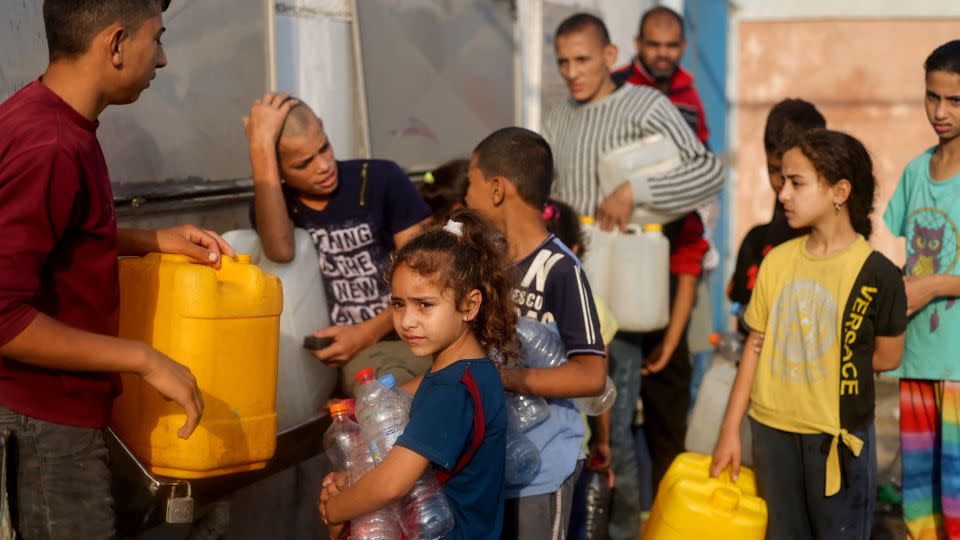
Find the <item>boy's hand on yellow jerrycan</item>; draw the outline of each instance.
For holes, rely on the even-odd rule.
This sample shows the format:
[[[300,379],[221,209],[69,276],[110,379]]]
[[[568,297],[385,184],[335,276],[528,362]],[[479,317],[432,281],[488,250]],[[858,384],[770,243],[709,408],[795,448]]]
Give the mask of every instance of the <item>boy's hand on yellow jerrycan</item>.
[[[735,482],[739,475],[741,456],[741,442],[738,430],[728,434],[724,428],[721,433],[713,454],[710,469],[710,477],[716,478],[729,466],[731,469],[730,474],[731,480]]]
[[[156,230],[157,251],[167,254],[174,254],[185,255],[199,263],[208,264],[216,268],[220,268],[221,254],[232,257],[236,255],[231,246],[218,234],[212,231],[204,230],[192,225],[180,226]]]
[[[141,375],[145,381],[154,387],[161,395],[179,404],[185,411],[188,417],[185,423],[178,431],[178,436],[182,439],[188,439],[199,424],[204,408],[204,402],[196,380],[190,369],[148,346],[143,346],[146,350],[146,359]]]

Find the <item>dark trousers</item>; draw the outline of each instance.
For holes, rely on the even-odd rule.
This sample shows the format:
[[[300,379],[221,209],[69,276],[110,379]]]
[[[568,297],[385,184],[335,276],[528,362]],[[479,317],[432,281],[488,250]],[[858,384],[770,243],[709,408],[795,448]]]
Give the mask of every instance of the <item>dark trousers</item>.
[[[0,430],[7,430],[11,433],[7,455],[8,461],[8,486],[13,526],[20,540],[60,540],[75,539],[96,540],[115,538],[115,521],[108,456],[102,430],[61,425],[40,420],[0,407]]]
[[[824,434],[797,434],[774,429],[750,419],[753,459],[759,496],[765,500],[768,508],[767,540],[867,540],[870,536],[875,505],[877,469],[875,429],[873,425],[853,433],[865,443],[859,457],[855,457],[840,443],[842,485],[839,493],[825,497],[826,447],[832,437]]]
[[[677,456],[685,451],[684,447],[687,424],[687,417],[690,406],[690,388],[692,377],[691,359],[685,333],[666,367],[661,372],[641,377],[640,394],[643,405],[644,422],[643,426],[652,464],[652,488],[654,493],[667,470]],[[645,356],[662,340],[662,333],[636,335],[642,344]]]

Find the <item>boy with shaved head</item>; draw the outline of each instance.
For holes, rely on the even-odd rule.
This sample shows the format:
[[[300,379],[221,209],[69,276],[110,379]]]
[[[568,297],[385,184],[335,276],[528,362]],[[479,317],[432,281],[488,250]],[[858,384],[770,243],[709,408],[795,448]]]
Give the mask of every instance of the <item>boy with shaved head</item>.
[[[382,275],[388,254],[418,234],[431,211],[398,164],[383,160],[335,160],[333,149],[322,122],[306,104],[285,94],[268,93],[256,101],[243,123],[248,140],[255,192],[253,220],[267,258],[282,263],[294,259],[294,227],[307,229],[317,249],[333,326],[316,331],[315,336],[333,339],[330,345],[314,354],[330,367],[341,368],[341,382],[345,392],[353,389],[353,375],[362,368],[373,367],[379,376],[392,372],[400,384],[429,369],[431,359],[415,357],[396,335],[388,310],[390,291]]]
[[[110,179],[97,137],[98,117],[110,105],[133,103],[167,61],[161,44],[163,3],[157,0],[44,0],[43,15],[50,61],[44,74],[0,104],[0,412],[0,433],[10,433],[10,501],[14,531],[27,540],[69,538],[104,539],[116,536],[111,481],[103,430],[108,425],[114,397],[120,392],[119,372],[137,374],[187,411],[187,421],[178,434],[189,438],[204,411],[201,394],[190,370],[144,344],[117,338],[119,319],[119,284],[118,255],[142,255],[148,252],[183,254],[218,267],[221,254],[234,255],[218,235],[189,226],[153,231],[118,229]]]

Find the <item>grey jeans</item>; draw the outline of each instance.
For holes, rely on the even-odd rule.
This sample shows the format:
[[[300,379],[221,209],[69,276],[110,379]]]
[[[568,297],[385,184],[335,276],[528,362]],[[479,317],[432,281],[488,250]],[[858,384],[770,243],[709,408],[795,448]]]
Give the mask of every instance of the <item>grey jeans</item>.
[[[0,407],[0,431],[7,430],[11,433],[7,452],[8,466],[7,485],[14,529],[21,540],[111,539],[115,537],[115,522],[108,457],[102,430],[62,425],[40,420]]]

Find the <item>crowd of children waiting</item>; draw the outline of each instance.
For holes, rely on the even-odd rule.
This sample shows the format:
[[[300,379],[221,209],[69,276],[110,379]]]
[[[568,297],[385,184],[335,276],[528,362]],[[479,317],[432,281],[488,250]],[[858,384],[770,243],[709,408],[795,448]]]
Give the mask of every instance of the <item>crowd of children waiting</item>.
[[[250,216],[269,259],[291,261],[295,227],[307,229],[318,250],[333,326],[315,333],[328,341],[316,357],[342,370],[342,392],[351,393],[354,372],[372,366],[379,376],[390,372],[413,396],[409,424],[383,462],[353,485],[334,472],[318,486],[320,514],[335,538],[351,519],[397,502],[426,470],[442,471],[458,538],[580,538],[578,479],[588,464],[626,494],[620,512],[637,513],[628,497],[657,483],[682,447],[689,401],[690,361],[685,336],[707,243],[696,207],[715,196],[722,183],[722,166],[701,142],[707,136],[698,99],[687,120],[658,89],[627,84],[633,78],[664,81],[642,60],[610,76],[616,54],[602,20],[580,13],[565,20],[556,31],[557,61],[571,96],[548,117],[543,136],[523,128],[501,128],[479,142],[467,159],[456,159],[426,174],[419,193],[396,163],[380,160],[337,161],[322,122],[304,103],[282,93],[257,99],[244,121],[256,193]],[[741,247],[728,293],[747,308],[737,324],[749,346],[744,348],[710,471],[740,470],[741,423],[748,414],[758,489],[769,508],[768,539],[869,538],[877,489],[874,373],[892,370],[900,378],[904,519],[913,538],[960,537],[960,376],[949,356],[960,321],[957,257],[960,234],[960,40],[938,47],[925,61],[926,114],[940,141],[908,164],[882,219],[893,233],[906,238],[907,258],[902,270],[870,247],[876,185],[870,153],[855,137],[829,129],[813,103],[788,99],[771,109],[764,136],[770,182],[778,197],[771,222],[750,230]],[[14,443],[11,497],[12,525],[24,539],[115,536],[104,437],[118,372],[136,372],[188,412],[180,437],[189,438],[203,411],[203,400],[190,370],[148,347],[117,338],[117,256],[160,252],[184,254],[211,266],[234,251],[215,233],[188,226],[158,231],[117,230],[107,169],[95,135],[98,115],[109,105],[134,102],[166,59],[160,44],[162,4],[155,2],[45,0],[43,9],[52,62],[43,76],[0,105],[0,410],[0,433]],[[595,297],[579,260],[588,249],[580,218],[597,216],[601,228],[624,228],[637,204],[674,215],[668,224],[672,301],[669,326],[657,333],[626,334]],[[550,417],[527,433],[543,458],[539,473],[523,487],[504,485],[505,391],[548,398]],[[603,194],[594,180],[602,153],[652,133],[671,139],[680,153],[677,165]],[[556,327],[569,361],[552,368],[527,368],[518,361],[517,317],[529,317]],[[569,399],[600,394],[608,372],[618,372],[619,406],[587,424]],[[624,465],[647,450],[627,444],[636,398],[642,397],[652,471],[644,477]],[[649,36],[683,24],[677,15],[658,7],[640,23]],[[619,524],[633,538],[633,514],[618,522],[615,512],[611,535]]]

